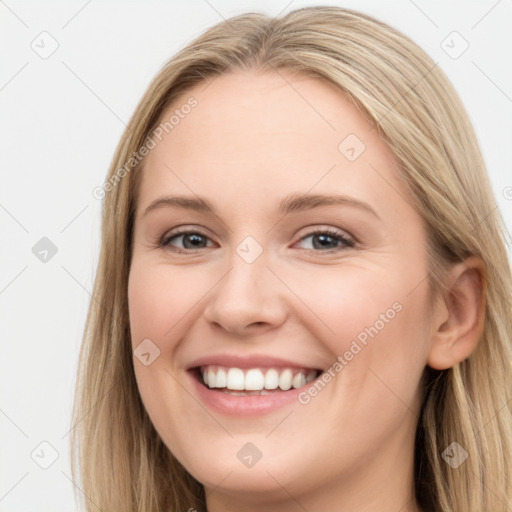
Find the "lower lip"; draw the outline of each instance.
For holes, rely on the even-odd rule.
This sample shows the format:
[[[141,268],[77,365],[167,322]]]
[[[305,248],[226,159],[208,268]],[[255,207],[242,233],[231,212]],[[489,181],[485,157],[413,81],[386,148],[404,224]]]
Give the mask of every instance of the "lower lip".
[[[257,395],[248,396],[232,395],[224,392],[209,388],[199,382],[193,371],[186,371],[187,376],[192,382],[193,388],[203,403],[211,409],[222,414],[241,417],[256,416],[270,413],[298,401],[298,396],[306,387],[297,388],[261,396]]]

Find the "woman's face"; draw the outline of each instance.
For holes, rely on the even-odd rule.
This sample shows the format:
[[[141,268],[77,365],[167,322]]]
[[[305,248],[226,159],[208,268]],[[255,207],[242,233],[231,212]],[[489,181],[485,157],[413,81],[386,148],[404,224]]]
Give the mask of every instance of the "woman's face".
[[[429,321],[426,237],[420,216],[413,209],[397,176],[397,161],[367,119],[334,86],[320,80],[282,71],[278,73],[246,71],[224,74],[187,92],[161,117],[164,123],[175,113],[173,126],[147,157],[138,194],[129,285],[129,309],[136,378],[145,407],[163,441],[188,471],[218,497],[255,492],[258,499],[296,499],[306,504],[315,491],[350,487],[353,497],[372,481],[381,497],[391,475],[404,475],[406,493],[412,473],[414,433],[418,418],[421,376],[428,356],[431,328]],[[189,99],[194,108],[181,108]],[[203,384],[203,371],[212,387]]]

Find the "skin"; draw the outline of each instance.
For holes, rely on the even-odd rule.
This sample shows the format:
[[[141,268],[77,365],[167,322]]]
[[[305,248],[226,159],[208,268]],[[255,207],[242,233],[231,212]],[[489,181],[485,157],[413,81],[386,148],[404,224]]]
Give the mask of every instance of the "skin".
[[[413,492],[413,446],[420,405],[421,377],[426,364],[443,370],[466,358],[475,347],[482,327],[482,264],[477,258],[452,267],[446,278],[448,290],[430,311],[425,228],[399,182],[395,157],[362,115],[332,84],[284,71],[278,73],[250,71],[228,73],[188,91],[161,117],[166,119],[192,95],[199,103],[147,156],[137,199],[133,252],[128,286],[130,322],[133,349],[148,337],[162,351],[149,367],[134,358],[136,377],[145,408],[164,442],[186,469],[206,487],[208,511],[379,511],[419,511]],[[403,307],[309,404],[294,403],[271,413],[250,418],[232,417],[206,410],[186,384],[185,369],[196,357],[217,354],[264,354],[302,362],[306,366],[327,369],[348,350],[356,336],[377,321],[396,302]],[[377,215],[350,205],[330,205],[282,215],[275,212],[280,199],[292,193],[342,193],[369,204]],[[205,198],[214,205],[217,215],[172,207],[157,208],[144,215],[145,209],[157,198],[169,193]],[[166,247],[157,242],[180,226],[204,233],[203,246],[184,245],[186,237],[179,237]],[[356,134],[367,148],[354,162],[349,161],[337,147],[349,134]],[[254,238],[264,251],[253,263],[246,263],[235,250],[248,235]],[[312,233],[317,227],[335,230],[356,243],[352,248],[335,239],[324,249]],[[235,455],[249,441],[262,452],[262,459],[249,469]]]

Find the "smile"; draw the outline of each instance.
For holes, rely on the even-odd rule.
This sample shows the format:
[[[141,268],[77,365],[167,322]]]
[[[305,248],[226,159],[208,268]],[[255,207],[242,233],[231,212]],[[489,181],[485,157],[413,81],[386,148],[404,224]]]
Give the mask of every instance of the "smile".
[[[314,385],[314,381],[319,379],[324,370],[319,366],[308,366],[298,360],[286,359],[272,355],[254,354],[243,356],[226,353],[204,355],[190,362],[185,367],[185,386],[192,390],[194,398],[208,409],[223,415],[241,418],[255,417],[271,413],[298,403],[298,395],[308,386]]]
[[[234,395],[263,395],[300,388],[317,378],[321,371],[312,369],[288,368],[249,368],[245,369],[214,365],[207,365],[198,368],[200,379],[206,387]]]

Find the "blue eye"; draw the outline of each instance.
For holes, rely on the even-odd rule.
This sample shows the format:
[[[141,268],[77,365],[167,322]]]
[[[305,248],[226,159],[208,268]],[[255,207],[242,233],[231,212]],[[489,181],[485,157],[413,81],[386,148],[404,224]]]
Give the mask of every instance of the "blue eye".
[[[310,238],[312,239],[312,250],[318,249],[325,253],[341,247],[354,247],[354,241],[345,237],[341,232],[334,231],[326,229],[319,229],[310,234],[307,235],[300,240],[300,243]]]
[[[355,243],[352,239],[346,238],[342,232],[326,229],[318,229],[305,236],[300,239],[299,243],[311,238],[312,240],[312,247],[307,247],[306,250],[313,250],[316,252],[331,252],[345,248],[354,247]],[[189,231],[183,230],[163,238],[159,245],[163,247],[168,247],[174,251],[183,253],[190,252],[212,246],[212,244],[208,245],[209,237],[202,233],[197,231]],[[180,246],[176,246],[175,242],[180,241]]]
[[[206,247],[205,243],[208,238],[207,236],[199,232],[193,231],[181,231],[163,239],[161,245],[164,246],[172,246],[171,242],[181,238],[182,239],[183,247],[175,248],[180,252],[188,252],[182,249],[201,249]]]

